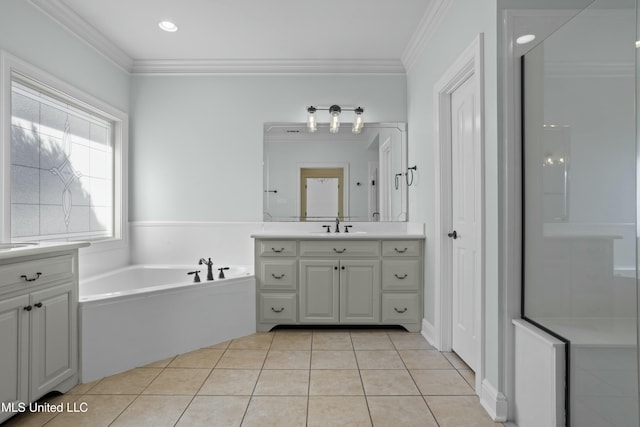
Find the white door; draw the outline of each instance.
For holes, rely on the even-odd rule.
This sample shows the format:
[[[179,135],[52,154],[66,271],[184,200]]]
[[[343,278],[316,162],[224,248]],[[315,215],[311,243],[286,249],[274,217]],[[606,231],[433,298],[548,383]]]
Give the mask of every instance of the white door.
[[[480,138],[478,126],[480,112],[476,111],[476,86],[470,77],[451,94],[452,192],[452,229],[449,235],[452,245],[452,349],[474,370],[476,366],[476,338],[479,326],[476,322],[476,297],[479,266],[478,251],[479,208],[480,186],[476,179],[476,150],[480,150]]]

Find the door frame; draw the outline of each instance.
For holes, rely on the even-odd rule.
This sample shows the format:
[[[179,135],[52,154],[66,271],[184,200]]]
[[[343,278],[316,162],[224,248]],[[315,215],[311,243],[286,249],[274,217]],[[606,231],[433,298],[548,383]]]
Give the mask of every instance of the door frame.
[[[349,162],[334,162],[332,163],[298,163],[296,171],[297,176],[296,185],[296,195],[297,217],[301,218],[303,213],[301,209],[301,169],[343,169],[342,210],[343,218],[348,219],[350,216],[349,201],[349,184],[350,180],[349,175]]]
[[[452,192],[451,113],[451,94],[465,81],[472,79],[479,95],[476,99],[476,124],[479,135],[479,149],[475,151],[474,161],[476,165],[476,198],[478,217],[477,251],[479,262],[477,274],[477,286],[474,304],[477,335],[476,347],[475,388],[476,394],[481,395],[484,375],[485,322],[484,305],[485,293],[484,270],[484,245],[485,241],[484,218],[484,95],[483,54],[483,33],[480,33],[448,69],[434,86],[435,176],[435,194],[434,275],[434,345],[441,351],[451,351],[453,327],[452,322],[453,301],[452,296],[452,240],[446,236],[452,225]]]

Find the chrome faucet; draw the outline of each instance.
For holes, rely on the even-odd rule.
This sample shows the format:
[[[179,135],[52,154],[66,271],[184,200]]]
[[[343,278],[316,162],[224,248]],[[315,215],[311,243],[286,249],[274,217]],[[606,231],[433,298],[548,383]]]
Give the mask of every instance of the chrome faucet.
[[[210,281],[214,280],[214,278],[212,268],[213,263],[211,259],[212,258],[205,259],[206,258],[201,258],[198,263],[200,265],[207,265],[207,280]]]
[[[340,224],[339,218],[336,218],[336,224],[335,233],[339,233],[340,232],[339,228],[339,224]]]

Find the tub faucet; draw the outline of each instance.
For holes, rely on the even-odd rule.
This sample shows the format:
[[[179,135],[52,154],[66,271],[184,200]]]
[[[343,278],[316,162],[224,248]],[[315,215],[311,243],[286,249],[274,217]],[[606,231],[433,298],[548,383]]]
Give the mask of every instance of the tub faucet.
[[[206,258],[201,258],[198,263],[200,265],[206,265],[207,267],[207,281],[211,281],[215,279],[214,278],[212,268],[213,263],[211,259],[212,258],[205,259]]]

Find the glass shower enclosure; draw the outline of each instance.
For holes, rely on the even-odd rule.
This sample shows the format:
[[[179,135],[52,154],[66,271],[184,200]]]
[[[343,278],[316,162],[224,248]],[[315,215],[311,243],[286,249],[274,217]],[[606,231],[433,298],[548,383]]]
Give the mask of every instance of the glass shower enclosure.
[[[522,309],[523,317],[565,342],[567,346],[567,425],[577,427],[636,427],[640,425],[638,398],[638,248],[638,187],[637,76],[637,9],[635,0],[597,0],[570,19],[522,57],[523,181],[523,274]]]

